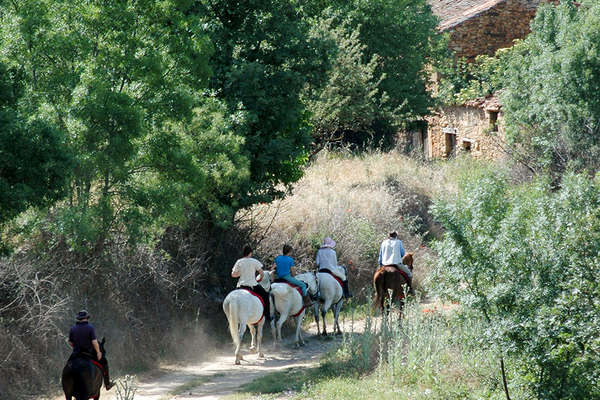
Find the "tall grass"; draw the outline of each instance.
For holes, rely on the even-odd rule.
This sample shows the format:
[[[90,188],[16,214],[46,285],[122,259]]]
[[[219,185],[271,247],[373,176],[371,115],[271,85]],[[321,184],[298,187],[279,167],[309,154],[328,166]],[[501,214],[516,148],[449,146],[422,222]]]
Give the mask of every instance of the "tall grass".
[[[426,255],[431,253],[426,245],[428,240],[439,235],[440,228],[432,219],[428,211],[433,197],[449,195],[457,191],[457,177],[472,170],[476,161],[466,158],[457,159],[447,163],[427,163],[393,152],[389,153],[375,152],[358,156],[347,153],[323,152],[305,172],[304,176],[295,186],[291,195],[272,204],[260,205],[238,215],[241,222],[253,233],[252,237],[259,245],[255,255],[268,263],[279,254],[284,243],[290,243],[295,249],[294,257],[301,268],[313,268],[315,251],[325,236],[331,236],[337,243],[338,261],[350,268],[351,288],[365,295],[371,287],[372,274],[376,267],[379,246],[389,231],[397,229],[407,251],[415,252],[415,281],[417,288],[429,271]]]
[[[498,367],[498,359],[494,352],[476,344],[474,339],[486,326],[479,320],[463,321],[439,311],[423,310],[419,305],[413,304],[406,308],[402,321],[392,314],[389,318],[366,326],[363,335],[350,336],[338,352],[337,357],[351,357],[352,365],[359,366],[363,372],[360,380],[345,376],[316,380],[305,385],[303,392],[295,398],[312,399],[453,399],[502,399],[503,395]]]

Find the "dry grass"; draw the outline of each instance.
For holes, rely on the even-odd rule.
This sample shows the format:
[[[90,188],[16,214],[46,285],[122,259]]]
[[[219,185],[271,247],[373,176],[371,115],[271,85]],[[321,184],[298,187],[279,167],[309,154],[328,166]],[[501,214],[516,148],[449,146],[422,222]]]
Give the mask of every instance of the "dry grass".
[[[313,268],[315,251],[325,236],[330,236],[337,241],[337,250],[339,262],[349,267],[353,289],[367,294],[371,287],[370,281],[376,265],[379,245],[389,231],[397,229],[407,251],[415,253],[415,280],[418,285],[427,274],[428,266],[427,255],[431,253],[427,246],[428,239],[439,235],[440,229],[430,216],[429,209],[433,198],[448,196],[457,191],[457,176],[468,170],[472,160],[458,159],[448,163],[425,163],[394,152],[387,153],[375,152],[358,157],[350,154],[323,152],[305,172],[304,177],[295,185],[293,195],[269,205],[260,205],[240,215],[240,219],[254,232],[254,240],[260,244],[256,254],[268,263],[279,254],[284,243],[290,243],[294,247],[297,264],[307,269]]]

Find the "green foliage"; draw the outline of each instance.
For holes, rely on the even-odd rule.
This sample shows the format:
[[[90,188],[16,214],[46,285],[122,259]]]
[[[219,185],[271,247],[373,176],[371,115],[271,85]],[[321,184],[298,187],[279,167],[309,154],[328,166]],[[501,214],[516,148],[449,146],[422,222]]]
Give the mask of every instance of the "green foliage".
[[[5,222],[31,206],[46,206],[65,196],[72,159],[65,142],[65,133],[51,123],[39,118],[28,119],[19,107],[19,102],[23,95],[23,85],[22,76],[18,70],[8,68],[0,62],[0,223]]]
[[[382,77],[376,75],[378,56],[374,55],[367,63],[363,63],[365,47],[359,40],[359,27],[352,31],[348,26],[342,26],[333,27],[334,20],[330,18],[324,20],[320,19],[313,25],[314,35],[318,37],[332,45],[331,68],[328,74],[328,80],[323,88],[309,87],[305,99],[310,116],[313,129],[313,136],[316,141],[324,144],[343,140],[349,132],[372,133],[372,125],[379,106],[378,89]]]
[[[442,37],[437,32],[437,21],[425,0],[388,0],[366,1],[361,0],[324,2],[318,1],[299,2],[299,7],[309,15],[314,34],[324,40],[328,58],[332,64],[325,86],[309,86],[307,102],[317,141],[338,140],[355,144],[390,144],[399,126],[426,114],[432,101],[426,88],[429,76],[425,66],[440,54],[439,50]]]
[[[177,1],[144,1],[132,3],[117,1],[75,1],[26,0],[7,3],[0,8],[2,48],[2,57],[9,67],[22,72],[24,85],[23,108],[27,114],[48,121],[67,134],[67,144],[76,157],[69,201],[73,208],[58,214],[68,216],[63,227],[74,230],[65,232],[81,243],[100,244],[109,234],[126,226],[131,238],[143,233],[142,228],[157,210],[168,210],[170,206],[146,207],[154,194],[150,187],[137,187],[139,181],[149,182],[163,166],[146,162],[157,158],[143,150],[163,152],[163,148],[144,146],[152,138],[166,133],[166,128],[176,121],[184,124],[193,118],[193,109],[198,103],[199,92],[209,77],[208,57],[212,48],[203,32],[199,18],[190,13],[190,4]],[[178,202],[185,200],[170,196],[176,209],[182,209]],[[161,189],[161,182],[155,182],[154,192]],[[77,224],[77,220],[91,220],[90,224]]]
[[[595,1],[584,1],[579,7],[565,1],[558,6],[545,6],[540,8],[532,25],[532,34],[513,50],[506,73],[505,93],[501,100],[506,114],[507,136],[510,143],[519,148],[525,162],[535,171],[550,172],[556,177],[568,169],[597,171],[600,164],[600,86],[600,4]]]
[[[539,399],[566,399],[597,398],[600,361],[600,342],[596,333],[600,327],[600,284],[599,252],[600,246],[600,181],[577,175],[567,175],[559,192],[548,192],[548,181],[543,180],[530,187],[511,189],[506,179],[486,172],[480,178],[465,182],[462,194],[453,202],[440,202],[432,209],[446,230],[445,238],[437,247],[441,260],[432,279],[443,296],[481,314],[490,325],[484,336],[487,342],[515,359],[520,372],[520,381],[531,388]]]
[[[425,67],[428,63],[435,47],[440,38],[437,32],[437,19],[433,14],[426,0],[378,0],[374,1],[356,0],[349,3],[346,8],[350,25],[355,29],[360,26],[360,40],[365,45],[364,60],[369,62],[377,54],[378,60],[376,76],[383,76],[378,96],[381,101],[385,100],[391,122],[396,123],[418,116],[425,115],[430,104],[430,98],[426,88],[428,77]]]
[[[469,63],[464,58],[458,59],[449,56],[436,67],[436,71],[440,76],[437,98],[442,104],[449,105],[461,105],[470,100],[480,97],[485,97],[494,94],[503,88],[503,75],[507,67],[508,61],[510,54],[510,50],[499,49],[494,56],[481,55],[477,56],[473,62]]]
[[[318,83],[323,79],[327,66],[319,41],[308,37],[308,24],[303,20],[302,15],[290,2],[268,0],[237,2],[233,8],[229,1],[213,1],[206,0],[198,2],[196,12],[204,16],[208,33],[214,44],[216,50],[211,60],[214,72],[210,85],[217,97],[227,104],[229,115],[244,115],[238,131],[245,139],[242,146],[243,154],[250,162],[250,174],[245,183],[237,188],[236,194],[225,206],[239,208],[281,197],[294,181],[301,177],[301,168],[307,160],[310,135],[300,94],[305,85]]]

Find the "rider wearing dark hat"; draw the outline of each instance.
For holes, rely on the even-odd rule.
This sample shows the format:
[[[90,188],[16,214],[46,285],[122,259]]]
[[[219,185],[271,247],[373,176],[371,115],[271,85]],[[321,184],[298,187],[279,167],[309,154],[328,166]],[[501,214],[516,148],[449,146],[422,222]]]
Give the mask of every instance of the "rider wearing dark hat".
[[[77,357],[84,357],[92,359],[97,359],[103,368],[104,382],[106,390],[110,390],[115,384],[109,380],[109,373],[108,362],[102,352],[101,352],[94,327],[88,321],[90,317],[89,313],[85,310],[81,310],[76,316],[77,323],[70,329],[69,336],[69,343],[73,349],[73,352],[68,360],[71,360]]]

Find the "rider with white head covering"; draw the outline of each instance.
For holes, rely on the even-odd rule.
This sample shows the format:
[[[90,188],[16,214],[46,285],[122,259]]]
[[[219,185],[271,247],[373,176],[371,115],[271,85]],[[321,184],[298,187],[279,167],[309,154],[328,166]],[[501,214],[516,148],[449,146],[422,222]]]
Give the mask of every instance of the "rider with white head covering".
[[[318,249],[315,262],[318,267],[320,271],[325,269],[335,273],[335,271],[341,268],[345,271],[345,267],[341,266],[338,266],[337,259],[336,251],[335,250],[336,242],[332,239],[330,237],[326,237],[323,242],[322,246]],[[353,296],[349,291],[347,276],[345,273],[346,278],[342,281],[342,286],[345,298],[349,298]]]

